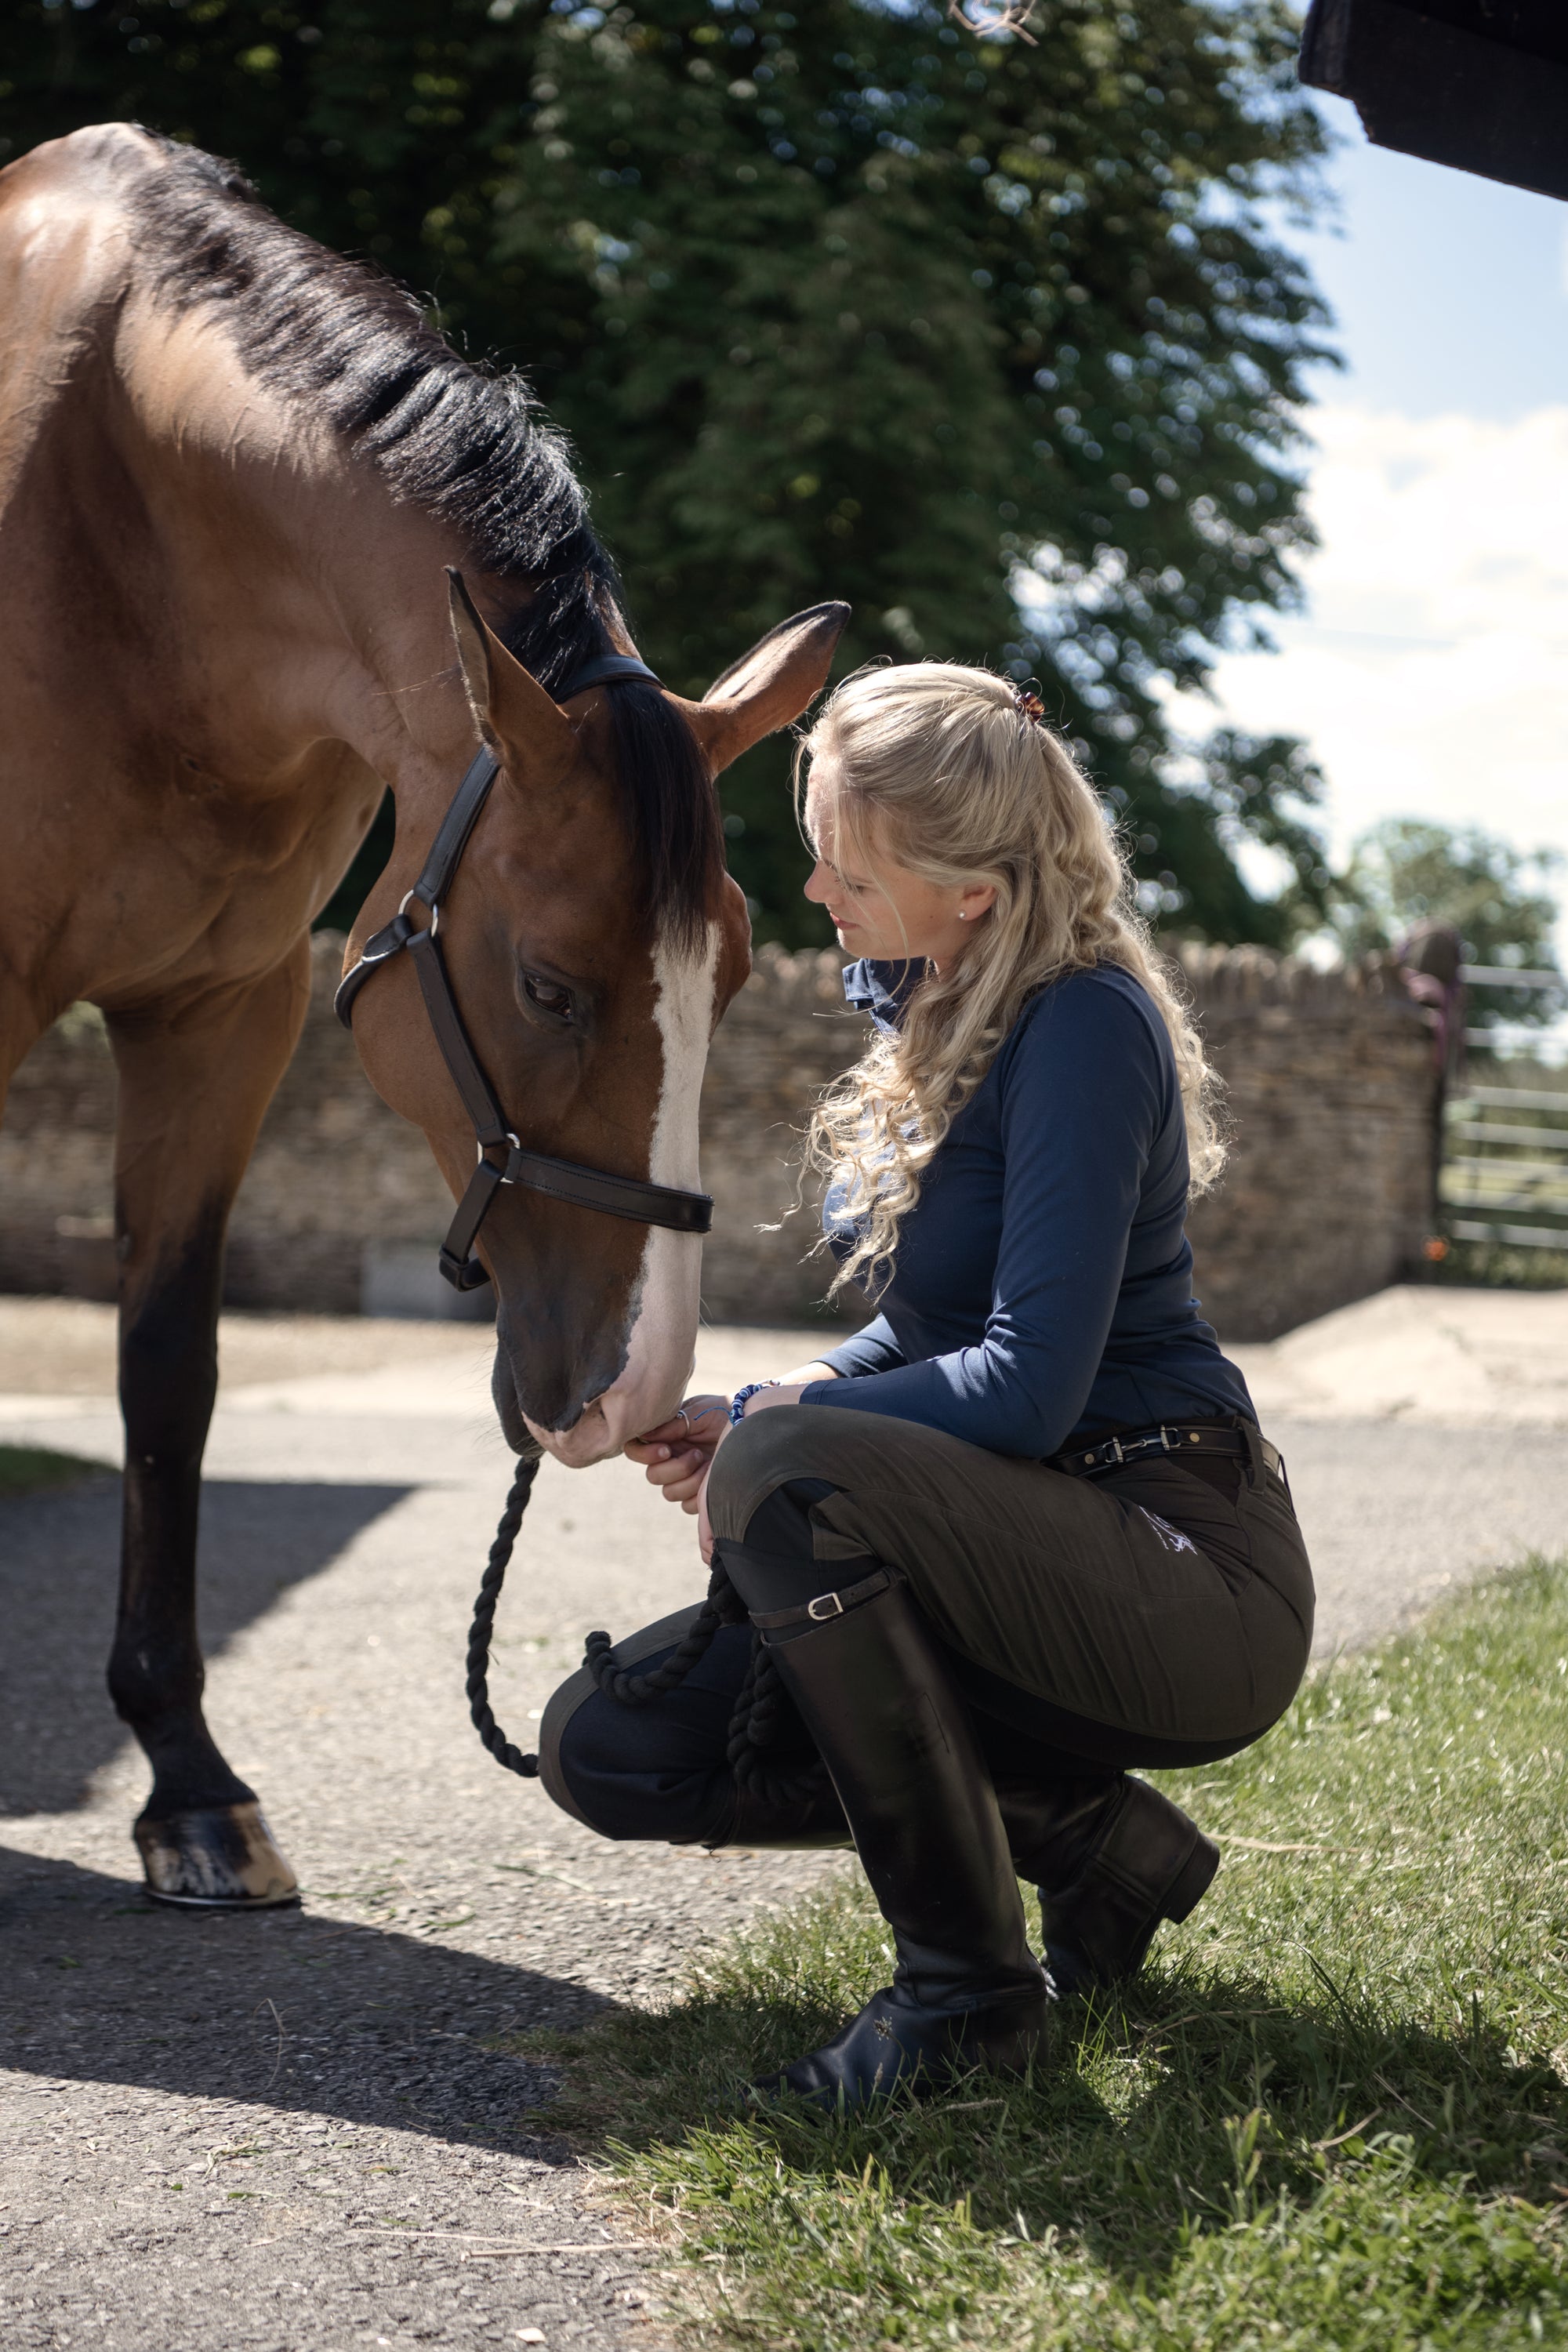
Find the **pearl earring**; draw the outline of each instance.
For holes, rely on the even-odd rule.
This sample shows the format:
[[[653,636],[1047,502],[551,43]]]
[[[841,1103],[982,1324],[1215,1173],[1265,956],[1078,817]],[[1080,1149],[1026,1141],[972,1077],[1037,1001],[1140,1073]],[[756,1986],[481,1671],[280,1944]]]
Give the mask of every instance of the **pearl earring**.
[[[961,909],[958,914],[958,920],[963,920],[968,919],[967,914]]]

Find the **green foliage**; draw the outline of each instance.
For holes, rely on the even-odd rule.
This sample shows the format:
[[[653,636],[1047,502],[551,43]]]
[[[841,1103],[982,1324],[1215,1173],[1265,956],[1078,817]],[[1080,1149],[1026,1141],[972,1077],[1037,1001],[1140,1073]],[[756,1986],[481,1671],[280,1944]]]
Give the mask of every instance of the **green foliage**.
[[[1248,891],[1230,854],[1238,836],[1278,841],[1310,882],[1321,861],[1309,825],[1313,780],[1296,748],[1218,738],[1193,760],[1171,739],[1166,692],[1204,684],[1216,645],[1257,636],[1260,614],[1292,603],[1292,557],[1310,539],[1294,472],[1303,370],[1324,321],[1306,273],[1266,226],[1267,200],[1308,193],[1322,135],[1292,76],[1297,25],[1284,0],[1047,1],[1034,46],[962,34],[932,0],[893,7],[865,0],[633,0],[606,12],[519,0],[138,0],[134,15],[26,0],[9,29],[4,130],[14,147],[100,115],[130,115],[237,155],[287,217],[426,288],[469,349],[522,363],[576,441],[604,530],[625,567],[644,647],[675,687],[698,692],[760,631],[796,605],[844,594],[857,608],[845,663],[922,652],[1033,670],[1124,822],[1149,903],[1171,924],[1223,938],[1283,939],[1288,915]],[[816,937],[795,892],[802,867],[776,744],[744,762],[726,786],[735,867],[774,935]]]
[[[1556,850],[1522,851],[1478,827],[1452,828],[1418,819],[1391,819],[1371,829],[1356,842],[1349,868],[1338,887],[1341,904],[1336,926],[1350,956],[1396,946],[1416,923],[1430,918],[1454,925],[1462,937],[1466,959],[1472,963],[1557,971],[1554,939],[1559,907],[1546,883],[1563,863]],[[1471,1007],[1475,1025],[1556,1020],[1563,999],[1551,993],[1489,989],[1479,993]]]
[[[1467,1288],[1560,1290],[1568,1287],[1568,1249],[1511,1244],[1495,1241],[1478,1242],[1448,1240],[1442,1258],[1434,1263],[1430,1278],[1441,1284]]]
[[[113,1465],[37,1446],[0,1444],[0,1499],[9,1499],[43,1490],[71,1485],[86,1477],[105,1475]]]
[[[967,2345],[1086,2352],[1468,2352],[1568,2341],[1568,1999],[1562,1963],[1568,1946],[1568,1758],[1562,1731],[1568,1667],[1568,1567],[1516,1571],[1375,1656],[1339,1663],[1311,1681],[1280,1727],[1247,1753],[1169,1784],[1222,1843],[1215,1888],[1124,1999],[1068,2005],[1028,2083],[976,2076],[945,2098],[838,2122],[799,2108],[745,2113],[738,2086],[828,2032],[887,1974],[886,1931],[854,1883],[763,1922],[704,1965],[689,1995],[661,2014],[613,2013],[568,2055],[578,2134],[614,2149],[628,2193],[666,2211],[693,2268],[689,2296],[706,2342],[841,2352]]]

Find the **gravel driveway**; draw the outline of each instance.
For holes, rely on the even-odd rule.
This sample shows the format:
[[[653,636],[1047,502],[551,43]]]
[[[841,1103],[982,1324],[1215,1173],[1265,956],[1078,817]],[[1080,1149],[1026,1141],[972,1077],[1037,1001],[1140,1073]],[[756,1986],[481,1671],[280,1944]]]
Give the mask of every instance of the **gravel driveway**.
[[[489,1762],[466,1722],[461,1661],[470,1601],[510,1471],[487,1402],[485,1339],[470,1328],[236,1322],[225,1327],[225,1391],[208,1458],[203,1603],[211,1718],[236,1768],[253,1780],[307,1890],[303,1909],[242,1919],[176,1916],[144,1904],[128,1832],[145,1779],[103,1696],[119,1507],[112,1476],[0,1507],[7,1600],[0,1761],[0,1894],[8,1952],[0,2021],[0,2338],[5,2352],[92,2343],[124,2352],[346,2352],[360,2346],[655,2345],[658,2257],[602,2218],[595,2175],[535,2124],[550,2073],[508,2050],[508,2035],[660,1996],[700,1941],[844,1864],[830,1857],[705,1856],[602,1843]],[[1388,1307],[1371,1301],[1372,1339],[1245,1352],[1270,1430],[1283,1445],[1321,1576],[1321,1646],[1367,1640],[1458,1580],[1533,1546],[1561,1550],[1568,1525],[1568,1451],[1552,1433],[1568,1324],[1526,1314],[1511,1341],[1491,1330],[1489,1363],[1538,1365],[1509,1404],[1469,1389],[1455,1426],[1432,1412],[1420,1318],[1389,1357]],[[622,1464],[575,1475],[544,1466],[503,1612],[493,1695],[517,1738],[595,1623],[624,1632],[701,1591],[689,1528]],[[90,1307],[0,1301],[0,1435],[115,1459],[108,1318]],[[700,1383],[725,1386],[799,1358],[800,1336],[720,1331],[704,1339]],[[1375,1341],[1415,1395],[1358,1394],[1349,1412],[1324,1363],[1368,1364]]]

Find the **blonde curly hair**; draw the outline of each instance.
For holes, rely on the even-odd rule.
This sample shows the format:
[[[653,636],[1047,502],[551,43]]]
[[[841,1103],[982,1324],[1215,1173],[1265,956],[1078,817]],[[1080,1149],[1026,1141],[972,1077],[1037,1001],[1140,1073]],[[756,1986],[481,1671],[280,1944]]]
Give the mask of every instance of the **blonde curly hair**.
[[[838,867],[849,857],[871,873],[887,859],[937,885],[991,884],[995,903],[941,973],[929,967],[910,995],[898,1035],[876,1034],[858,1062],[826,1091],[815,1108],[806,1139],[806,1165],[826,1178],[859,1230],[828,1294],[857,1279],[875,1297],[891,1276],[900,1223],[919,1199],[923,1173],[1033,992],[1064,974],[1110,961],[1133,974],[1158,1009],[1171,1037],[1184,1101],[1194,1192],[1212,1186],[1226,1160],[1214,1111],[1218,1087],[1169,967],[1155,954],[1111,827],[1096,795],[1059,737],[1024,707],[1011,681],[979,667],[925,662],[862,670],[840,685],[796,750],[796,808],[809,842],[807,803]]]

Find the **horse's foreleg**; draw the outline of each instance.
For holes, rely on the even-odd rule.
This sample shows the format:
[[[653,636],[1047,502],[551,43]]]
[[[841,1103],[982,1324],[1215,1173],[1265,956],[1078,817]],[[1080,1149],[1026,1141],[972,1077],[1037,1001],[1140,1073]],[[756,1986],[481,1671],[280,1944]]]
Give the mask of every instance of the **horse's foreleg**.
[[[134,1829],[150,1890],[161,1901],[248,1908],[296,1899],[297,1882],[263,1822],[254,1792],[226,1765],[202,1713],[204,1670],[196,1629],[195,1571],[201,1463],[216,1388],[216,1332],[226,1220],[265,1110],[299,1034],[309,996],[308,949],[301,950],[263,981],[154,1015],[110,1017],[121,1078],[116,1178],[116,1228],[121,1265],[120,1393],[126,1434],[121,1604],[108,1680],[117,1710],[136,1734],[153,1769],[153,1790]]]

